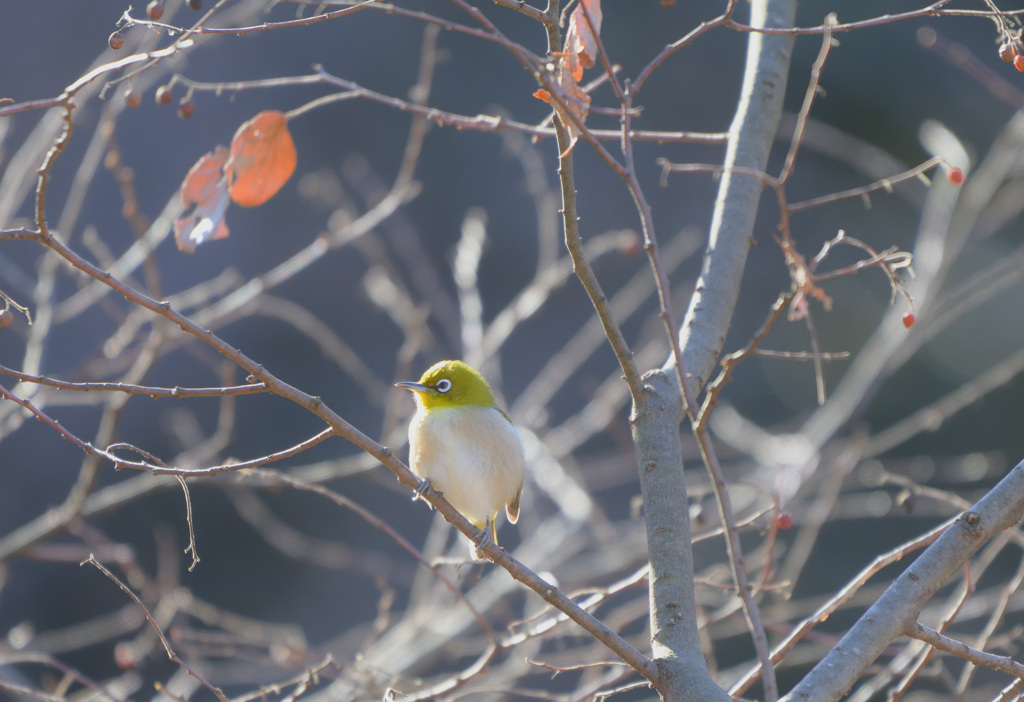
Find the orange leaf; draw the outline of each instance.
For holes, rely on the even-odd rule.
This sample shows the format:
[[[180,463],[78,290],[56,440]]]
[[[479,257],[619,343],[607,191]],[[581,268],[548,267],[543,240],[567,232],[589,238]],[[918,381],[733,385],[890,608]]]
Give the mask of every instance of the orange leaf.
[[[570,137],[570,144],[563,156],[573,148],[580,135],[581,127],[571,119],[574,115],[580,126],[586,121],[589,111],[591,100],[590,96],[584,91],[572,77],[567,69],[562,69],[561,74],[561,86],[563,90],[562,98],[565,102],[566,108],[556,104],[555,110],[560,120],[567,130]]]
[[[224,146],[217,146],[215,150],[204,155],[193,165],[182,184],[179,194],[186,212],[176,221],[174,226],[176,243],[179,249],[192,254],[197,245],[207,240],[228,237],[229,231],[223,219],[229,202],[223,168],[229,152]]]
[[[598,53],[596,35],[599,35],[603,16],[599,0],[582,0],[570,17],[569,25],[566,36],[563,53],[567,55],[566,64],[576,82],[582,79],[584,69],[593,67]]]
[[[559,120],[569,133],[570,143],[565,153],[572,149],[579,137],[582,125],[588,116],[591,99],[579,85],[584,69],[594,66],[598,50],[597,39],[602,21],[601,0],[580,0],[570,19],[563,50],[554,54],[558,60],[553,72],[559,100],[554,99],[548,90],[541,88],[532,95],[552,105]]]
[[[231,200],[242,206],[251,207],[264,203],[274,195],[290,177],[295,170],[297,159],[295,146],[286,124],[286,115],[279,111],[269,110],[260,113],[240,127],[232,140],[230,157],[224,169],[229,183]]]
[[[212,188],[216,187],[218,181],[222,176],[222,171],[228,155],[227,149],[219,144],[214,151],[206,153],[191,168],[183,182],[180,191],[180,197],[183,205],[187,207],[193,204],[199,203],[208,199]]]
[[[580,135],[580,125],[585,123],[588,115],[591,98],[578,84],[567,67],[560,61],[555,70],[556,82],[554,86],[557,90],[559,100],[555,100],[547,89],[538,89],[533,96],[551,105],[561,123],[569,133],[570,143],[562,157],[573,148]]]

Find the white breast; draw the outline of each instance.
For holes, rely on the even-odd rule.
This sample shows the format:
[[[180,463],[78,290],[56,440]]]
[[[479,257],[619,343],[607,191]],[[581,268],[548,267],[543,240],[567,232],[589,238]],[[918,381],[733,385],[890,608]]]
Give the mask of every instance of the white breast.
[[[437,408],[427,413],[419,409],[411,422],[409,431],[411,468],[419,476],[430,480],[433,487],[443,493],[446,499],[478,528],[483,528],[487,520],[510,504],[517,503],[525,472],[525,457],[518,434],[513,425],[495,408],[475,407]]]

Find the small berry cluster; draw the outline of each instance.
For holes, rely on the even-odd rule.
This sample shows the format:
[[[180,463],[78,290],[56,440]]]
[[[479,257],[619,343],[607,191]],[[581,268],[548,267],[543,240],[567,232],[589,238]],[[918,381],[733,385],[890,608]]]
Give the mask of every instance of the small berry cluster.
[[[173,91],[170,85],[161,85],[155,92],[155,100],[158,105],[169,105],[173,100]],[[140,106],[142,102],[142,96],[140,92],[133,88],[129,88],[123,93],[123,98],[125,102],[129,107],[136,108]],[[190,99],[183,99],[179,105],[178,112],[179,117],[186,118],[193,116],[195,109],[195,105]]]
[[[1018,71],[1024,72],[1024,45],[1019,38],[1005,39],[999,47],[999,55],[1002,60],[1013,65]]]
[[[146,13],[149,19],[153,21],[159,20],[164,16],[163,0],[150,0],[146,7]],[[136,108],[140,106],[142,101],[142,94],[130,86],[123,94],[123,99],[129,107]],[[155,95],[156,102],[161,105],[169,105],[173,98],[173,94],[169,85],[165,85],[158,88]],[[112,50],[121,50],[125,44],[125,36],[120,30],[116,30],[108,38],[108,44]],[[178,113],[181,118],[188,118],[194,114],[195,106],[190,100],[184,99],[179,106]],[[186,4],[191,10],[202,10],[202,0],[186,0]]]
[[[155,99],[158,105],[167,105],[171,103],[173,99],[173,93],[170,85],[163,85],[158,88],[155,94]],[[195,104],[190,100],[185,99],[179,104],[178,113],[179,117],[186,118],[191,117],[195,111]]]
[[[161,19],[163,15],[163,0],[150,0],[146,8],[146,13],[150,20],[156,21]],[[202,0],[186,0],[186,4],[190,9],[198,11],[202,9]]]

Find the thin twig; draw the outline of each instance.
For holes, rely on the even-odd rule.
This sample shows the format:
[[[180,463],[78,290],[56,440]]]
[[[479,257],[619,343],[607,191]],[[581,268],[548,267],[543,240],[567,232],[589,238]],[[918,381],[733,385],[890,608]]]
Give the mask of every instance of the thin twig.
[[[258,25],[243,27],[222,27],[214,28],[199,26],[192,29],[190,34],[199,35],[209,35],[224,34],[242,36],[253,33],[299,26],[307,26],[351,14],[377,4],[377,0],[363,0],[342,9],[326,12],[299,19],[274,22],[268,22]],[[130,9],[123,13],[119,23],[123,23],[123,27],[140,26],[166,31],[173,35],[187,33],[187,28],[167,24],[151,20],[136,19],[130,16]]]
[[[266,388],[261,384],[248,384],[239,386],[196,388],[144,386],[118,382],[68,382],[46,376],[39,376],[28,374],[0,365],[0,375],[4,375],[26,382],[49,386],[61,390],[88,392],[116,392],[132,395],[146,395],[154,399],[161,398],[184,398],[232,396],[254,394],[266,392]]]
[[[472,605],[455,585],[424,557],[422,553],[385,521],[358,503],[326,487],[304,481],[281,472],[267,469],[251,470],[252,475],[288,485],[298,490],[309,492],[322,496],[338,505],[354,512],[372,526],[386,534],[415,559],[430,570],[438,580],[458,599],[466,606],[493,644],[498,644],[492,629],[480,613]]]
[[[559,176],[562,195],[562,215],[566,244],[573,261],[574,270],[588,294],[600,320],[606,336],[622,369],[625,381],[635,402],[639,400],[642,393],[642,383],[630,349],[612,314],[608,300],[583,250],[582,239],[579,232],[579,219],[576,208],[576,192],[573,160],[568,132],[560,122],[556,122],[557,143],[560,155]]]
[[[169,658],[183,669],[192,677],[216,695],[220,702],[228,702],[227,698],[221,690],[208,682],[194,670],[174,652],[168,640],[160,627],[138,596],[112,573],[94,558],[92,555],[79,565],[91,564],[112,581],[127,595],[131,598],[142,611],[160,639],[165,651]]]
[[[973,648],[985,648],[997,628],[1002,622],[1010,606],[1011,599],[1018,591],[1024,580],[1024,558],[1018,564],[1017,570],[1012,579],[1002,587],[997,603],[991,612],[982,631],[976,638]],[[965,666],[957,683],[957,692],[963,694],[967,689],[976,671],[976,661],[972,661]],[[1024,671],[1024,666],[1017,665]]]
[[[731,499],[721,466],[713,449],[710,435],[705,426],[701,432],[695,431],[704,461],[712,480],[721,519],[725,529],[726,543],[733,580],[749,625],[750,633],[758,658],[762,663],[759,671],[767,699],[773,700],[777,699],[778,691],[773,668],[770,664],[771,658],[770,649],[762,618],[748,578]]]
[[[48,654],[35,651],[18,651],[3,655],[3,665],[9,665],[33,663],[52,668],[69,680],[73,680],[90,690],[96,695],[112,702],[123,702],[124,698],[116,696],[107,689],[109,685],[94,680],[56,658]],[[42,691],[37,691],[15,685],[5,680],[0,680],[0,688],[4,688],[43,700],[53,700],[57,702],[66,702],[68,697],[64,695],[50,695]]]
[[[899,702],[924,670],[933,657],[936,648],[928,646],[922,646],[916,658],[896,685],[891,687],[889,691],[889,698],[894,702]],[[945,632],[955,619],[974,590],[969,563],[965,563],[964,568],[966,576],[964,580],[953,595],[940,624],[940,635]],[[912,652],[912,647],[908,647],[907,651],[908,657]]]
[[[772,649],[771,660],[776,663],[783,659],[801,639],[805,637],[815,626],[824,621],[843,604],[849,601],[866,582],[884,567],[901,559],[911,553],[932,544],[956,519],[949,519],[920,536],[897,547],[877,557],[833,596],[802,621]],[[728,690],[731,696],[741,695],[758,679],[760,663],[742,677]]]
[[[419,486],[420,480],[386,448],[375,442],[325,405],[322,401],[282,381],[253,360],[200,324],[182,314],[169,303],[154,300],[85,259],[48,232],[44,220],[36,238],[70,265],[121,294],[130,302],[170,321],[185,332],[202,341],[233,362],[266,386],[269,391],[295,403],[323,419],[331,428],[314,439],[318,440],[332,434],[343,436],[386,465],[404,485],[414,488]],[[657,669],[646,657],[608,627],[579,608],[556,589],[497,548],[492,546],[484,548],[484,553],[538,593],[547,601],[567,612],[570,617],[649,679],[657,677]],[[360,222],[366,232],[404,201],[426,125],[425,119],[417,118],[414,122],[402,167],[394,189],[375,210],[378,218],[366,218]],[[436,491],[429,491],[424,497],[462,532],[472,539],[479,532]],[[160,471],[164,469],[142,463],[113,458],[114,465]],[[89,452],[99,451],[77,439],[76,444]],[[319,240],[314,246],[317,254],[327,247]],[[288,275],[294,274],[294,269],[288,269]]]
[[[803,140],[803,135],[811,107],[819,90],[821,72],[828,57],[829,52],[834,45],[831,31],[825,31],[821,47],[812,67],[810,77],[803,102],[797,116],[796,124],[787,155],[778,177],[778,182],[782,184],[786,183],[793,172],[796,158]],[[838,24],[835,13],[830,13],[826,18],[824,24],[828,29]]]
[[[775,325],[783,310],[788,307],[793,297],[793,293],[782,293],[771,308],[767,319],[753,336],[744,348],[723,357],[719,374],[708,386],[703,404],[696,418],[695,429],[703,429],[707,422],[710,410],[718,404],[718,397],[724,386],[731,378],[735,368],[739,362],[756,352],[759,345]]]

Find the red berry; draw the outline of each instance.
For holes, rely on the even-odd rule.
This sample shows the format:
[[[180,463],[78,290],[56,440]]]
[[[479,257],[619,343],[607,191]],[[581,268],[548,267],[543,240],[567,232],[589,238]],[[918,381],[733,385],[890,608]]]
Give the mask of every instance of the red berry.
[[[705,526],[709,521],[707,512],[701,504],[695,504],[690,506],[690,517],[693,522],[694,523],[699,526]]]
[[[170,86],[165,85],[160,87],[156,90],[155,97],[156,102],[161,105],[169,105],[173,98],[173,93]]]
[[[964,172],[958,167],[949,168],[948,175],[948,179],[951,184],[959,186],[963,184],[964,180]]]
[[[124,94],[124,101],[129,107],[136,108],[140,106],[142,101],[142,95],[139,91],[132,89],[127,89]]]
[[[190,9],[197,11],[202,9],[202,0],[187,0],[187,4]]]
[[[183,118],[187,118],[191,117],[194,113],[195,109],[195,105],[191,101],[187,101],[180,104],[178,112],[179,117]]]
[[[1005,41],[998,47],[998,53],[1000,57],[1004,62],[1011,63],[1013,62],[1016,55],[1014,48],[1011,42]]]
[[[1014,67],[1019,71],[1024,72],[1024,55],[1018,53],[1014,58],[1013,63]]]
[[[897,504],[902,508],[904,512],[909,513],[913,512],[916,506],[916,499],[914,494],[908,490],[904,489],[899,494],[897,497]]]
[[[916,321],[916,316],[912,313],[905,313],[902,319],[904,326],[908,329],[912,327]]]
[[[0,310],[0,328],[7,328],[13,323],[14,319],[13,313],[8,309]]]
[[[108,44],[112,50],[119,50],[123,47],[125,42],[123,34],[119,31],[114,31],[108,38]]]
[[[123,642],[119,642],[114,649],[114,661],[118,668],[122,670],[129,670],[135,668],[138,663],[137,657],[130,644]]]
[[[621,248],[622,252],[627,256],[631,257],[636,255],[643,250],[643,241],[640,235],[635,232],[630,232],[622,239]]]
[[[151,0],[146,9],[147,15],[150,19],[155,21],[161,19],[163,12],[163,8],[160,0]]]
[[[776,525],[778,529],[785,530],[792,528],[793,518],[790,512],[783,512],[779,513],[776,519]]]

